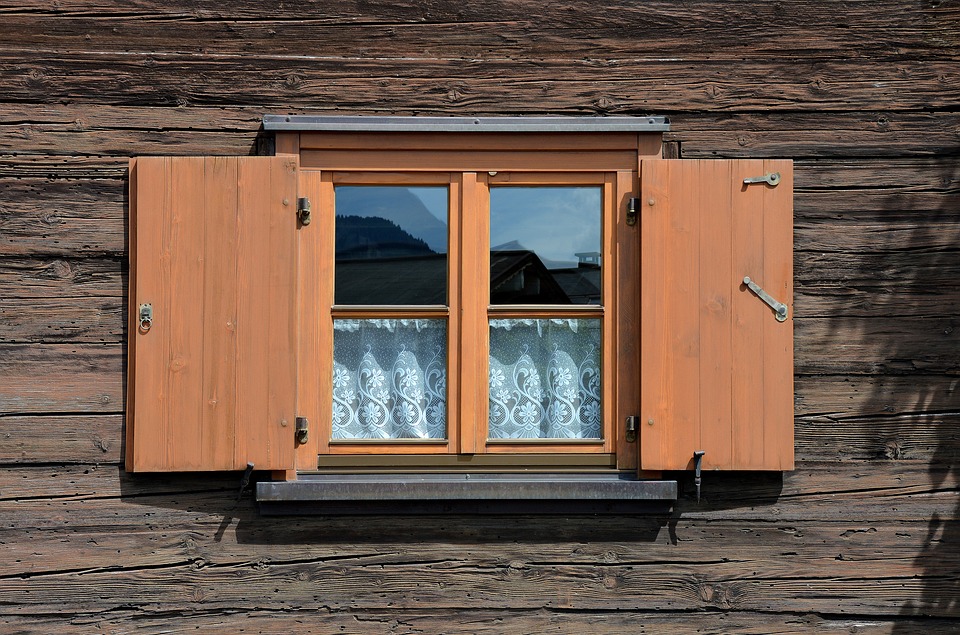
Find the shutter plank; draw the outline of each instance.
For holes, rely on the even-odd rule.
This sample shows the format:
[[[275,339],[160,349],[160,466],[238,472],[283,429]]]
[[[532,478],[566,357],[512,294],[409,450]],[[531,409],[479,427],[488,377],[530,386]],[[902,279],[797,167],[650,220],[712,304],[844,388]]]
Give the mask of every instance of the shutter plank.
[[[163,256],[170,265],[161,269],[168,277],[164,282],[164,295],[169,298],[162,307],[154,306],[155,315],[166,323],[167,345],[165,379],[167,385],[166,404],[169,411],[168,420],[170,427],[176,426],[176,439],[165,442],[170,462],[191,471],[201,467],[203,359],[203,335],[204,225],[204,161],[198,157],[181,157],[170,160],[171,175],[169,203],[165,210],[168,220],[164,228],[166,233]]]
[[[736,283],[732,260],[731,239],[731,195],[727,185],[733,176],[728,162],[707,160],[700,163],[699,183],[687,184],[699,195],[698,206],[700,210],[699,262],[700,366],[699,370],[700,446],[711,448],[710,463],[729,464],[732,458],[732,404],[733,360],[731,330],[731,301]]]
[[[127,425],[131,428],[127,467],[136,471],[242,470],[248,461],[265,470],[294,469],[294,412],[296,393],[296,157],[136,158],[131,190],[132,271],[131,312],[142,302],[154,302],[155,323],[148,333],[131,331],[129,392],[132,397]]]
[[[233,469],[236,434],[234,423],[237,418],[237,346],[236,331],[238,288],[237,213],[238,205],[238,159],[230,157],[209,157],[205,160],[205,196],[207,207],[205,216],[204,252],[205,256],[203,342],[204,371],[203,382],[202,455],[208,457],[213,469]]]
[[[765,160],[762,173],[780,172],[782,180],[776,188],[763,186],[764,232],[763,240],[765,288],[772,296],[789,307],[790,315],[787,322],[781,323],[769,319],[763,320],[764,362],[764,429],[765,435],[763,469],[794,470],[793,381],[793,257],[793,207],[792,203],[793,181],[792,162],[784,160]]]
[[[732,420],[733,464],[746,466],[763,464],[764,454],[764,429],[756,429],[756,422],[762,420],[764,411],[763,386],[764,353],[763,340],[755,325],[763,324],[769,313],[768,307],[756,298],[742,283],[743,276],[748,275],[755,279],[763,273],[764,253],[758,246],[764,241],[764,197],[763,186],[745,186],[735,196],[731,196],[731,237],[734,268],[732,273],[733,301],[732,349],[735,365],[733,369]],[[738,162],[731,177],[737,183],[742,183],[742,179],[763,174],[763,162],[759,160],[745,160]]]
[[[777,322],[771,309],[741,284],[747,274],[777,299],[792,305],[792,166],[789,161],[650,160],[641,162],[642,225],[641,276],[642,319],[641,332],[641,470],[692,469],[694,450],[705,450],[703,469],[793,469],[792,318],[784,323]],[[743,185],[744,178],[779,170],[783,178],[779,186]]]

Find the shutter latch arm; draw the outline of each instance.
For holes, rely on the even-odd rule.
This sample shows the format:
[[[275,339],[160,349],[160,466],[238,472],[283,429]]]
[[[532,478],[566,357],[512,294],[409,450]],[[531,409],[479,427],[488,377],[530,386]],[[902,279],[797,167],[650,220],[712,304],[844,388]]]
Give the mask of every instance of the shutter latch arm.
[[[697,502],[700,503],[702,478],[701,474],[702,468],[702,458],[706,451],[699,450],[694,452],[694,458],[695,478],[694,480],[696,491]]]

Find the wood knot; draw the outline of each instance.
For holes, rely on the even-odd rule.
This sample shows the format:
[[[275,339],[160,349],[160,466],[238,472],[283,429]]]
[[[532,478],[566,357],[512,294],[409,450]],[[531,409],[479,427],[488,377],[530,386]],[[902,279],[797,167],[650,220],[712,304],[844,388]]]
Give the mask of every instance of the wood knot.
[[[904,449],[902,445],[898,440],[893,439],[887,441],[884,446],[884,454],[888,459],[895,460],[899,460],[903,458],[904,454]]]

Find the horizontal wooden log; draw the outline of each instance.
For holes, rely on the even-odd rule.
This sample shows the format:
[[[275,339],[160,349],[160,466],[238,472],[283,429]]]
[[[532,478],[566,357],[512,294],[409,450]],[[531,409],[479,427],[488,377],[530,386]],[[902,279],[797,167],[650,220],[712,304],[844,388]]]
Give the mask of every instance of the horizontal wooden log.
[[[123,181],[103,179],[82,180],[0,179],[0,187],[4,193],[0,206],[0,256],[35,254],[56,254],[69,255],[121,253],[125,250],[125,235],[126,185]]]
[[[958,627],[957,620],[923,619],[923,605],[905,607],[906,617],[857,616],[844,618],[786,614],[775,615],[742,611],[676,612],[615,610],[611,611],[515,610],[399,610],[395,609],[363,610],[306,609],[223,611],[208,612],[203,610],[177,611],[177,627],[215,635],[280,632],[315,635],[362,631],[371,635],[394,635],[405,632],[445,633],[451,635],[489,635],[507,633],[582,633],[586,635],[614,632],[657,633],[661,635],[677,635],[689,633],[737,633],[743,635],[806,635],[812,633],[823,635],[877,635],[902,634],[953,635]],[[107,635],[117,635],[135,630],[144,635],[158,635],[170,632],[171,618],[168,613],[140,608],[100,612],[72,608],[55,615],[32,616],[0,615],[0,627],[16,632],[55,632],[59,634],[88,633],[92,627]]]
[[[101,159],[77,155],[113,156],[187,154],[247,154],[254,150],[263,113],[380,115],[385,113],[358,105],[350,109],[315,103],[298,106],[290,103],[274,107],[149,107],[76,104],[36,104],[27,109],[16,103],[0,104],[0,146],[23,157],[22,171],[43,170],[41,177],[53,174],[75,175],[84,165]],[[718,113],[710,111],[681,112],[661,108],[657,114],[670,115],[673,129],[664,138],[682,143],[684,157],[691,158],[772,156],[781,158],[930,156],[956,153],[960,112],[897,112],[893,111],[829,112],[815,111]],[[457,107],[434,109],[396,109],[389,114],[458,114]],[[37,155],[62,154],[64,158],[41,165]],[[0,175],[18,168],[0,155]],[[501,115],[515,113],[493,109],[469,114]],[[901,182],[899,175],[889,175],[880,185]],[[804,186],[803,174],[798,174],[797,187]]]
[[[877,469],[887,470],[889,461],[922,461],[932,465],[954,465],[960,457],[960,411],[940,413],[934,412],[900,416],[876,416],[845,419],[828,415],[797,418],[795,425],[795,444],[797,460],[868,460],[881,462]],[[960,397],[954,406],[960,409]]]
[[[0,343],[90,343],[123,342],[126,330],[126,309],[124,299],[117,297],[91,297],[54,299],[37,298],[5,300],[0,297]]]
[[[795,377],[795,412],[797,416],[824,416],[839,420],[869,416],[913,416],[925,413],[960,411],[960,385],[956,377],[931,375],[918,376],[904,375],[900,376],[882,375],[870,376],[836,375],[827,376],[810,375]]]
[[[892,110],[879,110],[879,106],[857,112],[812,112],[807,105],[801,105],[798,112],[784,113],[765,111],[757,113],[722,113],[659,111],[671,116],[672,131],[664,135],[665,140],[681,142],[682,158],[757,157],[789,158],[818,157],[865,157],[935,156],[956,154],[958,144],[957,127],[960,123],[960,112],[897,112]]]
[[[948,598],[954,581],[950,578],[889,575],[865,580],[856,570],[863,564],[832,557],[834,575],[799,572],[789,576],[782,570],[765,575],[742,569],[739,564],[680,565],[647,567],[630,564],[589,565],[505,563],[495,566],[474,565],[469,559],[456,558],[419,564],[406,559],[394,563],[326,562],[233,563],[208,567],[204,561],[181,562],[167,567],[126,570],[122,568],[55,575],[0,579],[0,590],[9,606],[4,612],[25,615],[63,611],[63,597],[88,611],[144,605],[149,610],[244,610],[264,608],[273,610],[335,608],[339,609],[396,608],[444,610],[497,606],[512,609],[625,610],[744,610],[778,612],[898,616],[907,604],[922,604],[929,596]],[[924,612],[935,617],[953,617],[950,604],[931,603]]]
[[[357,107],[393,112],[418,104],[423,110],[455,109],[464,115],[496,110],[509,102],[514,113],[617,113],[675,110],[797,110],[798,102],[810,109],[837,111],[884,108],[893,110],[950,108],[960,97],[955,62],[930,59],[921,65],[867,59],[844,61],[782,57],[774,61],[745,61],[735,64],[715,59],[691,64],[684,60],[472,59],[326,57],[298,58],[234,56],[224,59],[172,54],[130,53],[121,56],[0,50],[0,74],[11,79],[6,98],[23,103],[48,103],[60,100],[117,105],[259,105],[277,107],[305,107],[318,103],[335,103],[348,110]]]
[[[0,347],[0,415],[32,413],[120,413],[123,408],[124,376],[123,347],[118,344],[105,345],[85,344],[55,345],[35,344],[5,344]]]
[[[74,464],[118,463],[121,459],[123,428],[123,416],[113,415],[22,416],[7,416],[0,418],[0,464],[43,463]],[[4,495],[0,488],[0,496]]]
[[[0,297],[7,299],[69,298],[119,298],[123,296],[127,264],[117,253],[114,257],[98,258],[0,258]]]
[[[839,374],[844,373],[883,374],[937,373],[960,374],[960,361],[955,353],[960,349],[960,316],[936,318],[887,318],[881,315],[876,317],[843,317],[794,320],[795,349],[794,368],[798,374]]]
[[[847,57],[874,55],[956,55],[959,31],[951,11],[899,12],[900,3],[886,2],[872,10],[844,3],[794,3],[776,10],[739,1],[724,6],[724,29],[719,29],[715,18],[694,5],[685,14],[666,2],[652,3],[641,11],[629,3],[613,3],[596,12],[577,5],[554,8],[519,3],[508,8],[484,2],[467,10],[448,2],[417,11],[378,8],[376,12],[358,10],[357,5],[345,5],[338,14],[329,5],[318,5],[316,14],[304,6],[302,20],[292,20],[281,11],[266,9],[236,20],[237,9],[184,7],[179,11],[161,8],[100,12],[87,8],[71,12],[70,20],[62,20],[62,12],[23,8],[7,15],[0,37],[20,47],[102,51],[126,51],[134,44],[141,50],[164,52],[196,51],[205,54],[250,54],[300,56],[348,52],[375,57],[422,55],[474,58],[540,58],[557,56],[615,58],[633,56],[650,58],[708,56],[723,59],[777,55],[789,50],[793,55]],[[658,38],[642,37],[651,30],[656,30]]]

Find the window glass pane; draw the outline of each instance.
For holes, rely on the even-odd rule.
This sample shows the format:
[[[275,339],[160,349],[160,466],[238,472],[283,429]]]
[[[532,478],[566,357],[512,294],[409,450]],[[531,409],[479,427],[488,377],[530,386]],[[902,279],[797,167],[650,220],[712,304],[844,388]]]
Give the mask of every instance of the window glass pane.
[[[597,186],[584,187],[493,187],[490,192],[491,304],[601,304],[600,254],[601,246],[601,188]]]
[[[448,188],[444,186],[416,187],[386,186],[336,186],[335,191],[336,216],[335,221],[335,303],[354,305],[446,305],[448,230]]]
[[[601,439],[601,386],[600,365],[601,321],[597,319],[491,319],[490,324],[489,439]]]
[[[333,426],[332,439],[444,439],[446,427],[446,320],[438,319],[338,319],[334,321]]]

